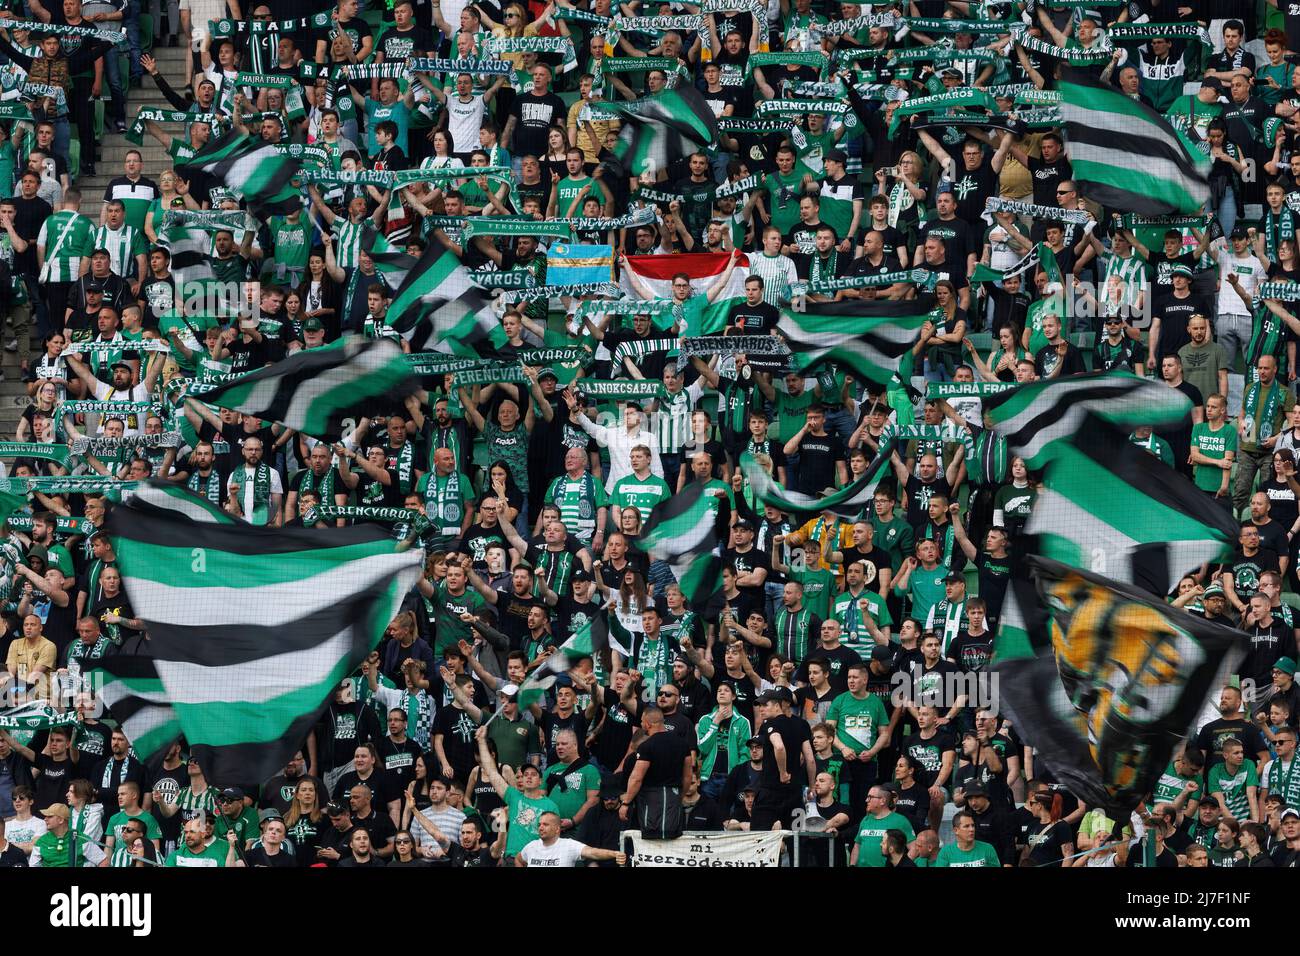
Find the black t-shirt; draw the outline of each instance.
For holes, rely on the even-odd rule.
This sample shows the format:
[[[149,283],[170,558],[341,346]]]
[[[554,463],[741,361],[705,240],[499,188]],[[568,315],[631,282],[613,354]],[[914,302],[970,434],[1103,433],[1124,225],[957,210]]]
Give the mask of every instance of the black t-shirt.
[[[538,724],[546,750],[547,765],[559,763],[559,759],[555,749],[555,742],[560,732],[566,730],[572,731],[576,737],[581,758],[587,756],[586,741],[588,734],[588,723],[584,713],[576,708],[568,717],[564,717],[553,711],[544,712]]]
[[[927,788],[934,786],[942,769],[944,753],[956,751],[956,739],[954,733],[945,727],[939,727],[934,735],[928,739],[924,739],[920,734],[914,734],[905,738],[905,752],[918,761],[922,768],[917,774],[917,783]],[[950,783],[952,775],[950,774],[946,783]]]
[[[547,132],[550,126],[557,123],[563,123],[566,111],[563,101],[551,91],[539,96],[531,91],[517,95],[511,109],[511,115],[516,121],[510,149],[511,154],[519,156],[532,155],[542,158],[546,153]]]
[[[515,594],[513,588],[496,589],[497,599],[498,629],[510,639],[510,650],[518,650],[523,647],[528,634],[527,617],[532,607],[546,607],[545,600],[531,595],[521,596]]]
[[[929,828],[928,816],[931,803],[928,788],[915,781],[910,787],[898,789],[895,796],[894,811],[907,818],[916,833]]]
[[[379,752],[381,765],[399,791],[405,791],[407,785],[415,779],[415,759],[423,754],[422,748],[408,737],[400,746],[386,736],[375,742]]]
[[[947,262],[957,264],[963,270],[970,254],[977,251],[975,234],[966,220],[959,215],[952,220],[932,219],[923,224],[918,234],[917,245],[922,246],[926,238],[933,236],[943,239],[945,244]]]
[[[1051,864],[1059,865],[1064,855],[1064,846],[1074,843],[1070,826],[1061,819],[1053,823],[1045,824],[1036,821],[1028,828],[1027,839],[1030,850],[1028,859],[1031,865],[1036,866]]]
[[[404,61],[409,57],[427,54],[435,55],[438,45],[433,39],[429,31],[422,26],[415,25],[408,31],[399,31],[395,27],[387,30],[376,45],[378,51],[383,53],[386,62]]]
[[[1247,718],[1241,717],[1225,718],[1221,717],[1206,724],[1199,732],[1195,740],[1195,746],[1202,751],[1205,757],[1205,765],[1204,769],[1207,779],[1209,771],[1218,763],[1223,762],[1221,749],[1224,741],[1233,736],[1242,742],[1247,759],[1254,759],[1256,754],[1269,749],[1261,731]]]
[[[601,766],[611,770],[623,760],[639,722],[644,705],[638,698],[631,709],[625,706],[612,689],[604,687],[603,698],[606,702],[604,717],[592,749],[592,756]]]
[[[367,780],[362,780],[356,770],[346,772],[338,779],[333,790],[333,797],[341,802],[347,799],[350,789],[359,784],[367,785],[370,789],[372,806],[386,810],[389,802],[401,798],[401,792],[391,774],[382,769],[376,768]]]
[[[759,788],[768,791],[779,791],[801,787],[806,782],[805,775],[801,768],[801,743],[807,733],[807,722],[794,717],[778,716],[764,721],[757,732],[763,746],[763,762],[759,777]],[[785,766],[792,780],[787,784],[781,782],[772,738],[775,733],[780,735],[785,752]]]
[[[726,549],[723,553],[723,566],[731,565],[735,567],[738,574],[746,574],[761,569],[767,570],[770,575],[771,565],[769,555],[752,545],[747,551],[741,552],[735,549]],[[738,586],[738,590],[750,598],[762,601],[764,594],[764,588],[761,584],[756,586]]]
[[[800,441],[797,453],[799,457],[794,483],[797,490],[805,494],[816,495],[825,488],[836,486],[837,464],[846,460],[844,444],[838,436],[832,433],[821,436],[805,433]]]
[[[862,663],[861,655],[849,648],[841,645],[831,650],[818,646],[810,653],[810,658],[825,658],[830,666],[828,681],[833,692],[837,694],[846,692],[848,688],[847,681],[847,672],[850,667]],[[798,673],[799,680],[806,680],[807,662],[805,660]]]
[[[85,776],[90,768],[82,768],[79,763],[74,763],[66,753],[63,760],[57,761],[48,754],[37,753],[33,767],[41,772],[34,784],[35,798],[34,805],[38,810],[56,804],[65,804],[68,785],[69,781]]]
[[[847,568],[855,563],[862,563],[864,567],[864,584],[866,589],[874,591],[879,589],[878,579],[881,571],[891,569],[891,562],[888,553],[873,545],[869,550],[864,551],[856,546],[844,549],[842,553],[844,558],[843,567]]]
[[[445,754],[457,777],[462,780],[467,779],[477,760],[477,742],[474,735],[477,728],[474,720],[463,710],[453,705],[441,709],[435,719],[432,730],[434,735],[441,735]]]
[[[636,751],[634,761],[647,761],[649,765],[642,779],[642,788],[650,787],[681,786],[684,763],[692,748],[681,736],[665,730],[646,738]]]
[[[993,631],[987,630],[977,636],[973,636],[963,628],[949,646],[947,656],[965,671],[971,672],[983,670],[991,659],[993,651]]]
[[[942,495],[951,499],[952,489],[941,471],[932,482],[926,483],[914,474],[910,475],[904,489],[907,503],[907,522],[914,528],[922,527],[927,522],[929,502],[936,495]]]
[[[956,215],[974,229],[979,229],[983,225],[981,218],[985,209],[986,200],[999,194],[1000,175],[993,170],[991,158],[986,152],[976,170],[966,170],[964,162],[958,160],[957,174],[951,187],[956,201]]]
[[[259,846],[245,852],[245,860],[248,867],[295,868],[299,866],[296,856],[282,849],[274,855],[268,855],[263,847]]]
[[[1179,348],[1191,342],[1187,327],[1192,315],[1198,313],[1201,308],[1198,297],[1190,294],[1183,299],[1172,294],[1153,303],[1154,317],[1160,320],[1159,338],[1156,350],[1157,363],[1161,363],[1166,355],[1177,355]]]
[[[1071,179],[1073,172],[1069,161],[1062,153],[1055,161],[1048,163],[1040,157],[1029,156],[1029,164],[1033,193],[1033,203],[1050,207],[1056,205],[1056,188],[1060,182]]]
[[[1073,343],[1066,340],[1066,347],[1063,355],[1058,352],[1055,346],[1049,344],[1039,349],[1034,358],[1035,368],[1040,378],[1047,378],[1056,368],[1059,363],[1062,367],[1057,376],[1061,378],[1086,372],[1086,368],[1081,351]]]
[[[486,551],[491,544],[499,544],[509,548],[509,544],[502,531],[499,523],[491,528],[486,528],[479,522],[469,527],[462,539],[463,548],[471,557],[473,569],[481,575],[487,572]]]
[[[737,329],[737,334],[756,335],[769,334],[775,329],[780,318],[780,313],[775,307],[765,302],[752,306],[745,302],[740,302],[733,306],[727,314],[726,324],[729,329]]]
[[[1286,656],[1294,660],[1297,654],[1294,630],[1275,615],[1267,627],[1258,623],[1240,626],[1248,638],[1246,643],[1247,651],[1239,667],[1239,673],[1243,680],[1248,678],[1254,680],[1257,687],[1263,688],[1270,686],[1273,667],[1281,657]]]

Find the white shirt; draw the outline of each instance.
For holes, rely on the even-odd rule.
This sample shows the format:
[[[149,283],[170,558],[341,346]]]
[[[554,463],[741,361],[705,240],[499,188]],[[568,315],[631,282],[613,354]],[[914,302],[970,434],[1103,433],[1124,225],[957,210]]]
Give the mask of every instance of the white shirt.
[[[449,129],[452,139],[454,153],[469,153],[480,148],[479,133],[486,108],[483,95],[471,94],[468,102],[462,101],[459,95],[453,91],[449,91],[446,98],[446,107],[449,118]]]
[[[1227,245],[1220,245],[1216,254],[1219,270],[1219,286],[1217,309],[1219,314],[1251,315],[1250,304],[1256,289],[1266,276],[1266,269],[1253,253],[1238,259]],[[1228,280],[1228,276],[1235,273],[1238,277],[1241,293]],[[1246,296],[1243,302],[1242,293]]]
[[[558,838],[548,848],[540,838],[532,841],[523,848],[520,855],[529,867],[574,867],[582,863],[582,851],[586,849],[585,845],[575,840],[564,838]]]
[[[4,828],[5,839],[12,843],[34,843],[36,839],[48,831],[43,819],[34,816],[26,820],[10,819],[5,823]]]
[[[655,435],[643,429],[631,434],[621,422],[612,426],[597,425],[584,415],[576,415],[578,424],[601,445],[608,449],[610,460],[610,472],[606,480],[606,491],[612,494],[615,483],[633,472],[629,456],[633,446],[644,445],[651,450],[651,473],[663,479],[664,473],[658,450],[658,441]]]
[[[100,401],[145,402],[152,400],[149,390],[143,383],[132,386],[130,389],[120,391],[107,383],[97,380],[95,385],[94,398]],[[124,436],[130,437],[141,433],[141,424],[148,414],[132,413],[122,416],[125,426]],[[102,434],[104,421],[111,416],[100,414],[95,431]]]

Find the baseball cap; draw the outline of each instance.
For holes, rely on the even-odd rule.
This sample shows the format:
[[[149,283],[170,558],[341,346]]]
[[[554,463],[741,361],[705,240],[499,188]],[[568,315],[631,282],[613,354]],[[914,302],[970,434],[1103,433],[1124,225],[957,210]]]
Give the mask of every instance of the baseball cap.
[[[349,813],[350,809],[342,804],[335,802],[331,802],[325,807],[325,811],[328,816],[333,817],[341,816]]]
[[[302,327],[304,331],[310,331],[312,332],[323,331],[323,325],[318,318],[309,318],[304,322]]]
[[[1297,664],[1295,660],[1288,656],[1282,656],[1273,665],[1273,670],[1278,670],[1290,675],[1294,676],[1296,672]]]
[[[875,645],[871,651],[871,660],[888,663],[892,663],[895,657],[895,651],[891,645]]]
[[[110,368],[114,370],[120,368],[127,370],[128,372],[132,371],[131,366],[123,361],[119,361],[111,363]]]
[[[836,161],[846,165],[848,159],[847,155],[843,150],[837,149],[833,149],[825,152],[823,159],[828,160]]]
[[[753,523],[746,519],[741,519],[736,522],[733,527],[737,530],[746,530],[751,532],[755,530]]]
[[[773,702],[780,702],[782,699],[775,688],[771,688],[762,692],[755,697],[754,704],[763,704]]]
[[[273,820],[282,820],[283,818],[279,810],[273,807],[263,809],[259,811],[259,823],[264,823]]]
[[[977,779],[972,779],[961,786],[966,799],[975,796],[987,796],[987,791],[982,782]]]
[[[1203,600],[1213,597],[1224,597],[1225,593],[1223,587],[1217,583],[1211,585],[1205,589],[1202,595],[1202,600]]]
[[[757,736],[751,736],[746,743],[747,747],[760,747],[762,744],[762,739]]]
[[[547,367],[540,370],[538,374],[538,380],[546,378],[555,379],[558,383],[558,374],[551,368]]]
[[[964,583],[965,579],[964,574],[953,572],[944,577],[944,583]]]
[[[242,801],[245,795],[243,790],[238,787],[230,787],[221,791],[219,797],[221,801]]]
[[[1230,235],[1230,238],[1235,239],[1241,239],[1248,238],[1248,231],[1246,227],[1238,225],[1234,227]]]
[[[1193,273],[1190,267],[1182,263],[1173,265],[1170,271],[1171,275],[1181,275],[1191,277]]]
[[[1279,819],[1284,819],[1289,816],[1293,817],[1300,818],[1300,811],[1293,807],[1287,807],[1281,811]]]
[[[573,572],[572,579],[573,582],[588,581],[592,581],[593,577],[591,573],[584,568],[580,567]]]
[[[85,290],[88,294],[92,292],[101,293],[104,291],[104,285],[101,280],[93,279],[85,282]]]
[[[40,812],[42,816],[55,816],[60,817],[66,821],[70,819],[70,811],[68,805],[61,803],[57,803],[51,805]]]

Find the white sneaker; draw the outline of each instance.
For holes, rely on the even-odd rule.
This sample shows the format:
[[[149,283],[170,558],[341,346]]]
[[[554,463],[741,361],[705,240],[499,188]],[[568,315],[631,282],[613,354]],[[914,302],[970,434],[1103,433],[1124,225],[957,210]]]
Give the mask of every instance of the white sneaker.
[[[18,349],[18,342],[17,338],[11,338],[4,346],[4,350],[8,352],[16,352]]]

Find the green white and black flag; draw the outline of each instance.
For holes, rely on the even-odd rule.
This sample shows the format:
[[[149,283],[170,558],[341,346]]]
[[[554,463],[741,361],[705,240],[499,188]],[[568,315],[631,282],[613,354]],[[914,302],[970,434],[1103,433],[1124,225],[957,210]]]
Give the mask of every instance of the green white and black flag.
[[[1148,424],[1158,427],[1180,423],[1191,414],[1191,401],[1176,389],[1123,372],[1110,371],[1030,383],[983,399],[985,421],[1006,437],[1011,452],[1024,458],[1029,468],[1039,468],[1062,447],[1055,444],[1076,434],[1091,413],[1110,423],[1128,428]]]
[[[1216,689],[1223,675],[1234,672],[1246,639],[1243,633],[1185,612],[1134,588],[1036,556],[1030,556],[1023,567],[1014,569],[1002,613],[993,666],[1006,715],[1059,781],[1084,803],[1103,807],[1112,819],[1125,819],[1138,802],[1148,797],[1175,750],[1191,730],[1209,694]]]
[[[97,695],[124,733],[137,755],[146,764],[156,764],[162,760],[171,744],[183,735],[180,719],[159,677],[153,656],[147,653],[118,653],[99,660],[82,675],[90,681]]]
[[[546,690],[553,686],[559,676],[566,673],[587,656],[598,662],[604,650],[618,643],[611,641],[611,631],[608,610],[602,607],[587,623],[574,633],[545,661],[532,672],[519,687],[518,704],[521,709],[541,700]],[[625,647],[615,646],[627,658],[629,651]]]
[[[1157,110],[1078,70],[1065,69],[1059,82],[1061,116],[1074,179],[1082,185],[1085,196],[1103,206],[1141,215],[1197,214],[1202,211],[1210,195],[1208,180],[1211,162],[1184,134],[1174,128]]]
[[[746,453],[741,456],[741,465],[744,475],[756,498],[788,514],[808,514],[826,511],[854,521],[871,506],[875,491],[881,479],[888,474],[889,448],[882,448],[882,453],[877,455],[861,476],[831,495],[818,497],[786,488],[767,473],[751,454]]]
[[[730,506],[725,494],[716,497],[700,483],[692,482],[684,490],[655,505],[635,545],[653,560],[663,561],[669,566],[689,605],[702,616],[714,615],[720,610],[722,550],[726,545],[730,516]]]
[[[1235,546],[1237,526],[1225,510],[1210,505],[1205,494],[1188,479],[1127,439],[1127,434],[1091,415],[1072,439],[1063,444],[1044,470],[1044,485],[1035,502],[1025,530],[1038,538],[1035,550],[1043,556],[1132,585],[1162,597],[1171,593],[1184,573],[1223,559]]]
[[[932,295],[924,294],[912,300],[866,300],[852,299],[830,302],[805,302],[801,308],[783,308],[778,330],[790,346],[792,364],[798,371],[811,372],[829,362],[841,366],[863,380],[887,385],[897,372],[900,360],[915,344],[921,327],[930,318],[935,303]]]
[[[694,152],[717,141],[718,136],[717,119],[700,92],[687,82],[673,89],[668,89],[633,102],[623,103],[611,101],[601,104],[600,108],[617,114],[623,126],[614,152],[629,175],[638,176],[644,173],[664,170]]]
[[[454,253],[441,247],[439,243],[430,243],[419,259],[409,270],[394,295],[388,311],[388,324],[410,342],[413,351],[438,351],[476,356],[475,345],[488,342],[500,327],[489,298],[474,282],[469,272]]]
[[[308,435],[322,438],[341,436],[343,419],[355,414],[358,408],[376,400],[400,401],[417,390],[419,384],[397,344],[389,339],[367,340],[348,335],[325,347],[300,351],[281,362],[250,372],[222,385],[204,395],[204,402],[279,423]]]
[[[264,780],[278,772],[306,736],[336,688],[374,648],[422,571],[423,553],[395,541],[384,528],[369,523],[346,528],[280,529],[191,520],[163,509],[137,508],[130,501],[113,509],[107,520],[127,594],[148,632],[158,678],[191,747],[201,747],[205,773],[215,781]]]
[[[255,216],[264,219],[272,215],[283,215],[302,208],[301,191],[292,185],[293,176],[299,164],[288,156],[279,152],[274,145],[233,128],[211,141],[186,163],[178,164],[178,169],[197,169],[212,177],[245,203]]]

